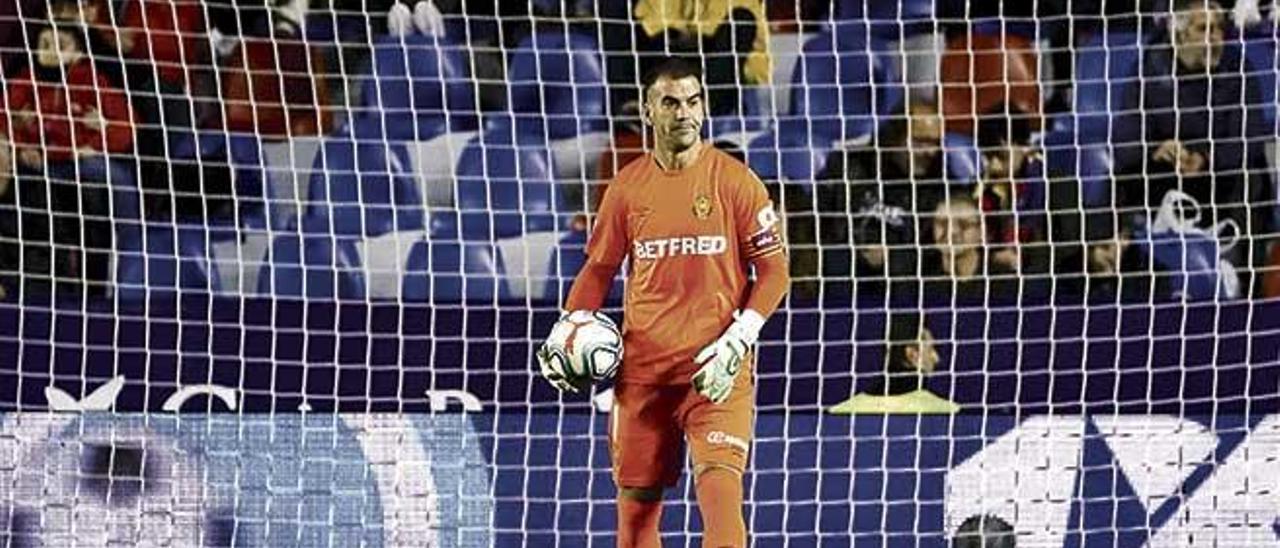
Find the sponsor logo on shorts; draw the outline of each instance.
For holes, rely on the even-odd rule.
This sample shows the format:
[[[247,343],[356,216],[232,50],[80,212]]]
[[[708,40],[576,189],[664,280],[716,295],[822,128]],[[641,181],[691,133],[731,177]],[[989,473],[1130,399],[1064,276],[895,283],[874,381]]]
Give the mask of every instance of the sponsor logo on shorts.
[[[726,444],[740,449],[745,452],[749,451],[749,445],[747,441],[742,438],[716,430],[708,432],[706,436],[706,441],[711,444],[716,445]]]

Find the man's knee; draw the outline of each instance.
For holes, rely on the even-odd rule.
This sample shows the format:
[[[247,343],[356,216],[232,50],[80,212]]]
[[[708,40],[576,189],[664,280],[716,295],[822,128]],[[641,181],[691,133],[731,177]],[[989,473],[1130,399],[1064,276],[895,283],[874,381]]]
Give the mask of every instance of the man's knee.
[[[712,463],[701,463],[696,465],[694,469],[694,477],[696,482],[705,476],[708,472],[712,472],[719,471],[731,474],[740,479],[744,473],[741,470],[728,464],[711,462]]]
[[[649,502],[660,501],[663,496],[663,488],[658,486],[652,487],[621,487],[619,490],[620,496],[633,500],[641,502]]]

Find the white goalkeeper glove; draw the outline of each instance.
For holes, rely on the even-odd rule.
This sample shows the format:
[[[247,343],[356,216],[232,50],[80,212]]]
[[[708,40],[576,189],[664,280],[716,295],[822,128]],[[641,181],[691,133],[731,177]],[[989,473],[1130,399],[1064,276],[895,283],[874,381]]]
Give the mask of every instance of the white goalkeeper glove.
[[[535,357],[540,369],[541,374],[557,391],[579,393],[580,387],[571,380],[567,372],[569,367],[569,357],[561,347],[551,344],[549,339],[543,343],[535,353]],[[557,325],[569,316],[571,312],[563,312],[557,321]],[[555,325],[551,331],[555,333]]]
[[[696,355],[695,362],[702,366],[692,377],[693,386],[701,394],[717,405],[728,399],[747,352],[756,342],[765,320],[759,313],[751,309],[745,309],[735,313],[735,320],[716,341],[705,347]]]

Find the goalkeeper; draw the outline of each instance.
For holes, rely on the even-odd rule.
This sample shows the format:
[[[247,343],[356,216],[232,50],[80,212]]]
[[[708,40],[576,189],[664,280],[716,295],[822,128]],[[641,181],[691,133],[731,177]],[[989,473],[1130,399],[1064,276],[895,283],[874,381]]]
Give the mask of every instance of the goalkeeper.
[[[707,113],[700,69],[670,57],[645,74],[641,118],[652,129],[654,149],[622,168],[604,195],[587,248],[588,260],[576,279],[565,304],[567,310],[599,309],[623,260],[630,258],[624,305],[624,361],[615,385],[615,401],[610,420],[610,454],[618,493],[618,546],[659,546],[659,521],[664,487],[675,485],[683,465],[684,443],[689,446],[699,507],[705,528],[703,547],[745,546],[742,481],[752,435],[754,397],[752,349],[767,316],[773,312],[788,289],[789,275],[778,217],[762,183],[744,164],[701,140],[701,129]],[[544,375],[557,389],[574,389],[573,382],[549,360],[538,358]],[[751,266],[756,271],[754,284],[747,276]]]

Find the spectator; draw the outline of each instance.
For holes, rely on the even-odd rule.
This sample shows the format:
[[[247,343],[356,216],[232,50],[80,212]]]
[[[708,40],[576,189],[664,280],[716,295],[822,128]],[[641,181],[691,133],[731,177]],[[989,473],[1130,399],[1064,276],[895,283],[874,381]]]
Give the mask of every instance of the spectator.
[[[931,332],[922,326],[921,317],[917,314],[903,314],[890,317],[886,344],[883,375],[875,377],[862,392],[828,410],[833,414],[955,414],[959,409],[958,405],[927,390],[924,386],[925,378],[934,371],[940,359]]]
[[[1143,52],[1142,77],[1118,118],[1114,170],[1120,175],[1115,198],[1124,207],[1155,208],[1170,190],[1181,190],[1194,198],[1207,209],[1200,225],[1206,229],[1225,219],[1232,219],[1244,230],[1246,238],[1263,234],[1270,227],[1268,211],[1273,200],[1263,145],[1271,139],[1263,117],[1259,88],[1247,75],[1251,72],[1238,48],[1224,45],[1225,15],[1215,0],[1175,0],[1168,24]],[[1266,241],[1259,237],[1250,244],[1237,246],[1230,261],[1238,266],[1258,266],[1264,261]],[[1250,212],[1250,203],[1259,206]]]
[[[113,177],[128,177],[106,161],[109,155],[127,153],[133,146],[133,116],[123,91],[112,86],[87,57],[83,27],[56,25],[40,29],[31,66],[9,81],[5,99],[12,126],[0,128],[0,135],[9,136],[15,147],[15,181],[2,198],[9,207],[21,207],[22,216],[8,215],[1,230],[6,236],[23,239],[24,263],[29,273],[76,279],[85,278],[94,293],[105,294],[112,235],[108,184]],[[51,239],[58,248],[52,258],[32,245]],[[3,251],[9,264],[16,264],[16,251],[11,244]]]
[[[926,252],[923,267],[925,274],[925,295],[937,298],[982,301],[1014,295],[1016,280],[1011,276],[1015,271],[1002,264],[991,260],[984,237],[984,218],[979,206],[969,195],[952,195],[938,204],[933,213],[931,228],[933,247]]]
[[[816,240],[805,222],[792,222],[793,269],[797,278],[817,274],[820,256],[822,277],[837,284],[851,278],[878,286],[872,292],[881,292],[885,278],[913,278],[919,276],[920,212],[931,211],[946,192],[941,153],[942,121],[935,104],[928,102],[913,102],[903,114],[881,126],[873,143],[854,150],[833,152],[818,180],[816,191],[817,223]],[[817,249],[804,246],[816,241]]]
[[[1017,244],[1044,241],[1043,227],[1016,213],[1022,200],[1032,187],[1027,183],[1028,173],[1040,159],[1040,153],[1031,145],[1032,116],[1015,111],[1007,111],[1004,105],[980,116],[977,129],[977,142],[981,155],[982,168],[972,196],[980,205],[987,223],[986,241],[994,247],[990,258],[1003,269],[1039,272],[1044,272],[1048,260],[1041,246],[1022,248]],[[1029,251],[1028,256],[1023,255],[1022,251]]]
[[[162,216],[170,207],[170,192],[184,181],[201,180],[201,170],[192,159],[176,157],[180,139],[193,139],[191,132],[201,118],[212,113],[215,93],[212,60],[202,6],[193,0],[125,0],[121,19],[114,22],[104,14],[106,9],[88,8],[93,4],[81,4],[82,16],[91,23],[91,35],[118,48],[125,61],[125,81],[138,122],[137,151],[140,161],[139,176],[145,192],[150,216]],[[74,15],[75,2],[65,2],[59,6],[71,6],[55,11],[68,18]],[[197,96],[206,99],[200,102],[192,101]]]
[[[80,157],[108,153],[123,153],[131,150],[133,143],[133,116],[124,93],[99,73],[86,54],[83,27],[56,24],[44,28],[39,32],[32,65],[9,80],[6,102],[13,120],[12,137],[19,148],[18,157],[20,164],[27,167],[40,167],[46,159],[51,162],[66,162]]]
[[[112,4],[106,0],[52,0],[49,5],[49,19],[81,27],[87,30],[85,41],[86,51],[97,71],[116,87],[126,87],[125,65],[122,60],[120,47],[116,33],[116,19],[113,15]]]

